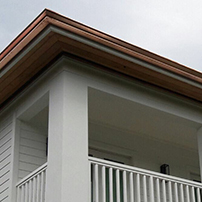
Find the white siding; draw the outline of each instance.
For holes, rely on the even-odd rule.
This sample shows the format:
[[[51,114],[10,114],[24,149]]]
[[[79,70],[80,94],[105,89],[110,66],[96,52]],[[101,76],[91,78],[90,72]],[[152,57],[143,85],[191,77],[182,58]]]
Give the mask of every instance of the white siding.
[[[8,201],[9,191],[10,187],[11,173],[10,169],[11,169],[11,144],[12,136],[12,117],[10,117],[5,119],[0,122],[0,200],[1,202],[5,202]]]
[[[24,122],[21,122],[20,137],[20,143],[19,164],[19,172],[18,176],[20,180],[21,179],[23,178],[27,175],[46,162],[47,158],[46,157],[46,133],[39,129]]]

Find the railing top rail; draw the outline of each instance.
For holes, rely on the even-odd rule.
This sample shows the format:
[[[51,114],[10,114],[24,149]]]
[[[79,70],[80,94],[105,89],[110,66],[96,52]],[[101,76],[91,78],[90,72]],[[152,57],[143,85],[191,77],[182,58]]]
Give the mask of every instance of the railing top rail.
[[[16,187],[22,186],[21,185],[37,175],[38,174],[47,168],[47,162],[45,163],[41,166],[35,170],[25,177],[19,181],[16,185]]]
[[[178,183],[182,183],[186,185],[192,186],[200,188],[202,188],[202,184],[200,183],[189,180],[188,180],[178,177],[162,174],[154,171],[150,171],[145,169],[135,167],[127,165],[125,165],[109,161],[93,157],[88,157],[90,162],[93,163],[101,165],[108,167],[111,167],[117,169],[124,170],[130,172],[134,172],[139,174],[148,176],[152,176],[155,178],[162,179],[160,180],[170,181]]]

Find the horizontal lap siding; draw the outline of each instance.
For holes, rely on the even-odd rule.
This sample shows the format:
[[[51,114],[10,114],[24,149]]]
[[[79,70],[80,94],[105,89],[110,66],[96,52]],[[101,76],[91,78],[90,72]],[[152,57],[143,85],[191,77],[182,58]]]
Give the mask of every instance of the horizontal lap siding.
[[[0,201],[3,202],[7,202],[9,197],[9,193],[11,176],[11,170],[10,172],[11,166],[11,146],[13,132],[12,123],[12,117],[10,117],[3,120],[0,123]]]
[[[41,130],[29,125],[29,124],[23,122],[21,123],[20,138],[20,146],[19,165],[19,172],[18,176],[20,180],[30,173],[46,162],[47,158],[46,157],[46,134]]]

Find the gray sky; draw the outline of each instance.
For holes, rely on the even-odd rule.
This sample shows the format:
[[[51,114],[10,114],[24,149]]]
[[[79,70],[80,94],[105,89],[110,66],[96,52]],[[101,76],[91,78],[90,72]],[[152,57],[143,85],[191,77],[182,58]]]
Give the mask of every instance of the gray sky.
[[[0,52],[45,8],[48,8],[61,14],[80,22],[133,44],[150,51],[202,72],[202,1],[200,0],[114,0],[31,0],[0,0]]]

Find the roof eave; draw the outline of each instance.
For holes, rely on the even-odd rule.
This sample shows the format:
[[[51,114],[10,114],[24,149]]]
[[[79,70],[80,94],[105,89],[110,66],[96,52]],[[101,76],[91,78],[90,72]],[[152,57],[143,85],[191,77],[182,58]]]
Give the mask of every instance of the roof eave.
[[[115,38],[76,22],[70,19],[48,10],[44,10],[11,44],[4,50],[1,56],[0,71],[1,76],[0,81],[0,106],[7,100],[27,82],[33,78],[39,72],[53,59],[63,52],[68,53],[111,69],[132,77],[137,78],[166,89],[180,94],[199,101],[202,101],[202,74],[196,71],[144,50]],[[64,35],[57,32],[51,31],[18,61],[17,60],[33,43],[46,29],[51,27],[54,27],[58,29],[93,42],[126,56],[139,60],[156,68],[157,69],[150,69],[146,66],[135,63],[124,58],[102,50],[97,47],[93,47]],[[174,77],[168,76],[172,74],[176,76]],[[166,76],[165,72],[169,73]],[[14,82],[13,81],[17,82],[17,86]],[[42,59],[42,54],[44,59]]]

